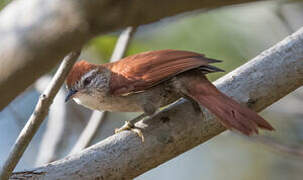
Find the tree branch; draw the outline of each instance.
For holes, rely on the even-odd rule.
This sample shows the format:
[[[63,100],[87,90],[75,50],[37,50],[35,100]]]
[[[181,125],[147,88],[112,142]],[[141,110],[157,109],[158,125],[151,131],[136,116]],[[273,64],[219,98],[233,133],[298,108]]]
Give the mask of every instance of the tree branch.
[[[162,18],[184,12],[204,8],[212,8],[241,3],[255,1],[257,0],[215,0],[211,1],[193,0],[177,0],[173,1],[165,0],[125,0],[121,1],[105,0],[92,1],[82,0],[67,0],[63,1],[59,0],[39,0],[33,1],[19,0],[11,3],[0,13],[0,58],[0,110],[2,109],[19,94],[43,74],[51,70],[67,53],[79,48],[92,37],[102,33],[112,31],[130,26],[135,26],[149,23],[157,21]]]
[[[8,179],[11,173],[19,161],[28,145],[31,140],[35,134],[48,113],[49,107],[52,103],[55,96],[62,85],[69,71],[80,54],[81,51],[75,51],[77,52],[70,53],[63,61],[46,90],[41,94],[38,102],[33,113],[19,135],[11,151],[0,172],[0,180],[4,180]]]
[[[114,135],[79,153],[67,157],[63,159],[35,169],[14,174],[11,179],[25,177],[35,179],[131,179],[171,159],[219,134],[226,129],[206,110],[203,108],[203,117],[198,116],[193,109],[190,103],[183,99],[152,117],[139,122],[135,125],[143,130],[145,140],[144,144],[134,133],[128,132],[124,132]],[[252,60],[218,80],[215,83],[219,89],[228,95],[255,110],[260,111],[294,90],[303,84],[303,28],[271,48],[265,51]]]
[[[61,87],[53,100],[52,107],[50,107],[48,114],[48,119],[45,130],[44,130],[40,145],[38,149],[39,149],[38,153],[37,153],[35,165],[42,165],[59,159],[57,150],[61,140],[67,140],[63,136],[66,131],[66,122],[68,119],[66,116],[67,106],[66,108],[65,99],[67,93]],[[38,79],[35,83],[35,88],[41,95],[51,80],[52,77],[49,74]]]

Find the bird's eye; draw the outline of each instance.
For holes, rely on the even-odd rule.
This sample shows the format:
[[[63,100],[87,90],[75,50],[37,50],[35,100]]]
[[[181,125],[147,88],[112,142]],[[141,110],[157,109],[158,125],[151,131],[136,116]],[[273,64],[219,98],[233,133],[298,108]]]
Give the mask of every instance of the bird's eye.
[[[83,85],[86,86],[89,84],[90,84],[90,83],[92,79],[93,78],[87,77],[85,80],[84,78]]]

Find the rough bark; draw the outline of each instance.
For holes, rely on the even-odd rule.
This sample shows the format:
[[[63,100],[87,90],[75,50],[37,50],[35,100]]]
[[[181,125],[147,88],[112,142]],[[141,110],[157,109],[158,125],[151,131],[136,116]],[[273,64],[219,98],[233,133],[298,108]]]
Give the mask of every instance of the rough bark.
[[[154,116],[143,121],[138,122],[136,126],[142,129],[146,141],[142,143],[140,138],[133,133],[129,132],[123,132],[112,136],[83,151],[42,167],[14,174],[11,179],[25,177],[35,179],[131,179],[165,162],[221,133],[225,129],[207,110],[203,109],[203,117],[199,116],[193,109],[189,102],[182,100],[177,103],[167,108]],[[257,111],[260,111],[294,90],[303,84],[303,28],[294,34],[288,37],[281,42],[257,56],[257,57],[218,80],[215,83],[220,90],[242,103],[246,104],[251,108]]]
[[[213,8],[222,6],[254,1],[257,0],[190,0],[176,0],[172,1],[154,0],[100,0],[96,1],[80,0],[67,0],[63,1],[59,0],[35,0],[33,1],[21,0],[11,2],[1,13],[0,16],[0,65],[0,110],[2,109],[19,94],[43,74],[49,71],[69,52],[80,47],[91,38],[101,33],[112,31],[129,26],[135,26],[154,22],[162,18],[184,12],[204,8]]]

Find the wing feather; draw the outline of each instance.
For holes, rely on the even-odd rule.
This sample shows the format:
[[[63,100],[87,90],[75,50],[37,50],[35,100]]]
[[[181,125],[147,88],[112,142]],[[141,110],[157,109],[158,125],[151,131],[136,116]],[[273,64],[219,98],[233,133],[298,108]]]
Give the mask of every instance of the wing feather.
[[[120,60],[119,62],[105,64],[106,67],[111,69],[112,73],[112,80],[110,85],[111,93],[115,95],[121,95],[126,94],[133,93],[145,90],[157,84],[174,76],[183,72],[203,66],[206,66],[210,63],[220,62],[222,61],[207,58],[202,54],[197,53],[193,52],[176,50],[161,50],[157,51],[151,51],[130,56]]]

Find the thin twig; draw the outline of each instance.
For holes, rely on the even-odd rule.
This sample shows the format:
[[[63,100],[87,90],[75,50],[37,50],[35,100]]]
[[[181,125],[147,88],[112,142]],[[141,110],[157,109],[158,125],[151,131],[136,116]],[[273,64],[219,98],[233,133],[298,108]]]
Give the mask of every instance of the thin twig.
[[[4,180],[8,179],[12,172],[15,167],[19,161],[28,145],[37,131],[39,127],[47,115],[49,108],[52,103],[54,98],[64,81],[69,71],[79,56],[81,51],[73,52],[66,56],[57,71],[49,85],[46,89],[43,94],[41,94],[38,102],[33,113],[19,135],[11,151],[0,172],[0,180]]]
[[[73,148],[70,153],[71,154],[73,154],[80,151],[88,146],[94,137],[101,124],[105,118],[107,114],[106,110],[102,112],[98,111],[93,111],[93,112],[90,119],[89,119],[88,123],[85,128],[82,132],[78,140]]]
[[[92,115],[87,125],[81,134],[77,142],[71,152],[71,154],[78,152],[87,147],[88,147],[92,140],[95,136],[97,131],[101,125],[101,124],[106,117],[108,112],[106,111],[101,112],[99,111],[93,111]],[[122,58],[125,54],[129,44],[133,35],[136,30],[136,27],[127,27],[120,35],[115,47],[112,55],[110,61],[113,62],[118,60]]]
[[[112,62],[116,61],[120,59],[125,56],[125,54],[129,46],[131,40],[136,30],[136,27],[127,27],[120,35],[113,52],[110,61]]]
[[[58,151],[64,146],[60,146],[63,140],[66,148],[67,144],[64,133],[68,132],[67,128],[71,128],[66,121],[70,120],[66,117],[67,111],[67,107],[64,99],[65,99],[66,95],[65,88],[61,88],[57,93],[56,97],[54,99],[53,104],[49,111],[48,116],[48,120],[46,123],[46,128],[43,133],[40,144],[39,149],[35,163],[35,165],[40,165],[48,163],[58,159],[60,154]],[[35,89],[42,94],[45,88],[51,80],[53,78],[49,75],[42,77],[38,79],[35,84]],[[69,116],[73,117],[73,113]]]

